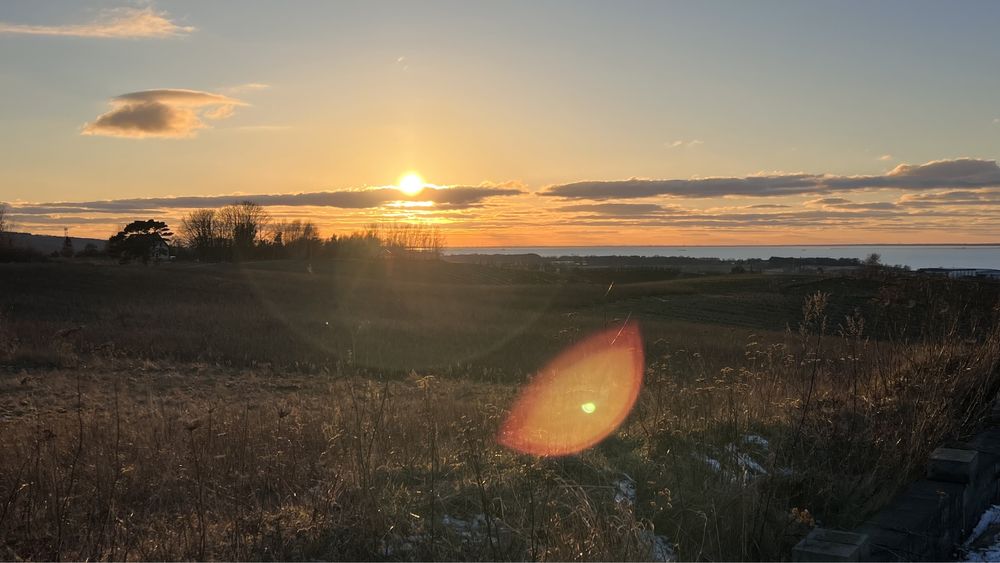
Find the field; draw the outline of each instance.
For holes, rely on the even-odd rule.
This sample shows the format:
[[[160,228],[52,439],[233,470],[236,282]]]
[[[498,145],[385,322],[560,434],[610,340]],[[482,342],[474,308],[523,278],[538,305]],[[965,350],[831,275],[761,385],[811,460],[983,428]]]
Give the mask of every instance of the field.
[[[920,473],[929,450],[974,430],[1000,387],[996,284],[913,278],[873,273],[848,277],[805,275],[716,275],[613,284],[614,272],[587,277],[431,261],[277,261],[232,265],[178,263],[147,267],[78,262],[0,265],[0,472],[0,559],[334,559],[661,560],[669,551],[681,559],[783,559],[812,525],[851,526],[886,502],[900,486]],[[496,444],[496,431],[518,390],[556,353],[596,330],[638,322],[646,345],[646,380],[637,406],[621,429],[596,447],[575,456],[547,460],[514,453]]]

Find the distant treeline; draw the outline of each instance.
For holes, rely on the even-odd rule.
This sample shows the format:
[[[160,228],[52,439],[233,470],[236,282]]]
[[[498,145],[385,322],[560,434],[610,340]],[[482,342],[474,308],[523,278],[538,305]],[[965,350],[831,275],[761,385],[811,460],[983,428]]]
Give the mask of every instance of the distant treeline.
[[[523,254],[469,254],[448,256],[450,261],[504,266],[545,268],[558,267],[587,268],[632,268],[663,269],[687,266],[716,266],[729,265],[738,266],[750,271],[797,268],[850,268],[862,266],[862,261],[854,258],[794,257],[771,257],[767,259],[734,259],[706,258],[686,256],[570,256],[546,257],[533,253]]]
[[[182,219],[174,245],[174,253],[177,257],[213,261],[294,258],[313,259],[327,257],[371,258],[381,256],[439,257],[445,242],[437,227],[402,223],[373,223],[349,235],[321,237],[315,224],[308,220],[273,220],[263,207],[251,201],[245,201],[218,209],[200,209],[191,212]]]

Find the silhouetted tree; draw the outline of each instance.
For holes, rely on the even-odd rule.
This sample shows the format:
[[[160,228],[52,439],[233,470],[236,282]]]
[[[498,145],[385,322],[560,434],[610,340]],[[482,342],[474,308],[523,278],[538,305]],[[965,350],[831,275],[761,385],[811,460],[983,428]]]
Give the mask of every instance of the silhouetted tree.
[[[435,258],[439,256],[444,246],[443,238],[437,227],[423,224],[401,223],[383,223],[368,225],[367,230],[372,232],[388,255],[398,257],[416,257]]]
[[[80,257],[95,257],[100,255],[100,251],[97,245],[93,243],[87,243],[82,251],[76,254]]]
[[[1,235],[11,229],[9,217],[9,208],[7,204],[3,202],[0,202],[0,235]]]
[[[379,256],[381,252],[381,242],[378,237],[376,232],[370,226],[364,230],[340,237],[336,239],[331,239],[331,243],[335,248],[335,255],[340,258],[347,258],[366,259],[375,258]]]
[[[11,247],[13,246],[13,238],[7,234],[7,233],[13,229],[13,226],[9,216],[9,205],[3,202],[0,202],[0,247],[6,246]]]
[[[60,251],[60,256],[67,258],[72,258],[74,255],[74,248],[73,243],[71,238],[67,234],[64,235],[64,239],[62,247]]]
[[[292,220],[294,221],[279,221],[271,224],[270,229],[273,234],[273,246],[278,257],[287,257],[310,258],[317,254],[322,246],[322,242],[319,236],[317,227],[310,221]]]
[[[0,201],[0,248],[9,247],[14,247],[14,238],[6,234],[14,227],[11,225],[9,208],[6,203]]]
[[[869,277],[873,277],[880,273],[883,269],[883,266],[880,254],[876,253],[870,253],[862,262],[864,274]]]
[[[185,245],[192,250],[199,259],[208,260],[217,260],[221,258],[220,251],[224,243],[221,231],[221,222],[216,211],[211,209],[200,209],[191,212],[181,220],[180,234]]]
[[[270,220],[269,216],[262,206],[252,201],[245,201],[222,208],[218,213],[222,231],[230,243],[234,259],[245,259],[251,257],[259,239],[264,233]]]
[[[173,234],[165,222],[151,220],[135,221],[127,225],[118,233],[110,238],[108,242],[108,250],[110,254],[120,257],[123,262],[135,259],[141,260],[144,264],[148,264],[154,253],[161,244],[168,244],[170,239]]]

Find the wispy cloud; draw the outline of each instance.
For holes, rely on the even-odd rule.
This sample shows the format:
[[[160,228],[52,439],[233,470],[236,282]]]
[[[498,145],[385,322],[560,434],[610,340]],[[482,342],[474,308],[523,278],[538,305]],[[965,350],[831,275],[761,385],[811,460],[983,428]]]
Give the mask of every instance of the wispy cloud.
[[[794,173],[790,174],[772,174],[738,177],[679,179],[633,179],[614,181],[586,181],[550,186],[543,191],[543,195],[572,199],[609,200],[664,196],[684,198],[705,198],[731,196],[760,197],[820,194],[873,189],[892,189],[918,191],[938,189],[1000,187],[1000,168],[994,160],[961,158],[959,159],[934,161],[918,165],[902,164],[881,175],[839,176],[835,175]]]
[[[207,126],[201,118],[216,120],[229,117],[237,106],[248,105],[240,100],[219,94],[193,90],[175,89],[159,89],[130,93],[115,97],[110,101],[111,109],[83,127],[81,134],[134,138],[158,137],[163,138],[182,138],[194,136],[198,130]]]
[[[1000,189],[977,189],[975,190],[953,190],[938,192],[911,194],[905,194],[899,198],[898,204],[910,207],[922,207],[920,208],[947,206],[1000,206]]]
[[[893,159],[893,155],[889,154],[884,154],[880,156],[879,155],[878,160],[883,161],[889,161]]]
[[[179,25],[170,19],[166,12],[158,12],[151,7],[142,8],[128,7],[103,10],[94,21],[80,24],[48,25],[35,25],[0,22],[0,34],[13,34],[113,39],[165,38],[184,35],[196,31],[194,27]]]
[[[596,204],[590,204],[568,205],[558,208],[559,211],[568,212],[586,213],[605,216],[628,217],[636,217],[656,215],[661,215],[668,212],[677,212],[678,208],[656,204],[609,203],[598,203]]]
[[[248,92],[269,89],[271,85],[264,83],[251,82],[221,89],[224,92],[230,95],[236,95]]]
[[[897,208],[897,204],[890,201],[862,202],[856,202],[840,197],[828,197],[806,201],[804,205],[839,210],[857,210],[861,211],[890,210]]]
[[[692,140],[675,140],[666,144],[667,148],[688,148],[703,144],[704,144],[704,141],[696,139]]]

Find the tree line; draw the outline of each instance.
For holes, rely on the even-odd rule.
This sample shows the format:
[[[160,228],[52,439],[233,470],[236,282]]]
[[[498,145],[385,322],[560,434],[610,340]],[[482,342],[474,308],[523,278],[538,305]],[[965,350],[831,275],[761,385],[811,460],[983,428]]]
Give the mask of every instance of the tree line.
[[[402,257],[438,258],[443,250],[444,240],[437,227],[402,223],[373,223],[350,235],[322,237],[315,224],[308,220],[276,220],[269,215],[264,207],[252,201],[242,201],[222,208],[193,210],[181,219],[176,237],[165,222],[150,220],[132,222],[109,240],[108,253],[125,261],[136,260],[146,262],[160,258],[157,254],[169,245],[169,256],[213,262],[293,258],[299,259]]]

